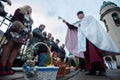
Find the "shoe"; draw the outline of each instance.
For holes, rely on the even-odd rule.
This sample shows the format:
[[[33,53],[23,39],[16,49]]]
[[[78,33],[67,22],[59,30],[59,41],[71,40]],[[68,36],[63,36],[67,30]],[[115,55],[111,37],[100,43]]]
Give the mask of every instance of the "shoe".
[[[0,62],[0,75],[6,75],[7,73],[5,67],[4,68]]]
[[[106,72],[104,71],[100,71],[98,75],[99,76],[106,76]]]
[[[84,75],[96,75],[96,72],[89,72]]]
[[[5,69],[5,67],[0,67],[0,75],[7,75],[7,73]]]
[[[8,72],[7,70],[7,75],[14,75],[12,74],[16,73],[11,70],[9,70]]]
[[[7,61],[6,65],[6,69],[7,75],[11,75],[15,73],[11,68],[11,65],[9,61]]]

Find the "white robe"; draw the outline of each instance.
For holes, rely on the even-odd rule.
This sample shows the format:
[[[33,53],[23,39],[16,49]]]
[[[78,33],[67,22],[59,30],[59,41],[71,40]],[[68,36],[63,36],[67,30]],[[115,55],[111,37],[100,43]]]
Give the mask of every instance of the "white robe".
[[[81,51],[86,51],[86,38],[94,45],[98,48],[104,51],[108,52],[112,53],[110,52],[116,53],[120,53],[120,49],[118,49],[114,42],[112,40],[107,33],[107,32],[104,31],[102,27],[99,23],[95,18],[91,16],[86,16],[88,17],[83,18],[80,23],[79,22],[77,28],[78,26],[78,50]],[[79,24],[81,24],[80,28],[79,25]],[[74,26],[76,26],[75,24]]]

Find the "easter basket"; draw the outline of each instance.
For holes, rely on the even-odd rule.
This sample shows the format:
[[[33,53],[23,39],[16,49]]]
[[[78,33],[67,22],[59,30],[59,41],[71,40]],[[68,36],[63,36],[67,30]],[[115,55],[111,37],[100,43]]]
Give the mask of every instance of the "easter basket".
[[[42,67],[36,66],[34,60],[30,60],[32,59],[26,61],[26,64],[25,62],[23,66],[24,76],[25,80],[56,80],[56,78],[59,67],[56,67],[50,64],[52,64],[52,54],[49,48],[46,44],[42,42],[39,42],[35,44],[34,45],[32,48],[33,50],[37,45],[41,44],[45,45],[47,47],[50,54],[50,56],[49,54],[50,58],[48,58],[49,62],[48,64],[48,60],[45,64],[46,65]]]
[[[31,72],[31,75],[27,76],[26,75],[24,76],[25,80],[56,80],[56,78],[59,67],[49,66],[51,67],[39,67],[38,66],[29,68],[30,69],[35,72]],[[33,74],[34,74],[34,75],[33,76]]]

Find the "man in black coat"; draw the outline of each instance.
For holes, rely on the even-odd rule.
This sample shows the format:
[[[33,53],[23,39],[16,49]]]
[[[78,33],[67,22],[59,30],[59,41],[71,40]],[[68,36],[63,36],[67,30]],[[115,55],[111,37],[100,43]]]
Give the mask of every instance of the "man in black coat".
[[[63,43],[60,47],[60,55],[61,61],[65,61],[64,60],[66,53],[64,49],[65,45]]]
[[[33,44],[38,42],[42,42],[44,38],[43,33],[42,33],[45,28],[45,25],[42,24],[38,27],[40,28],[35,28],[33,31],[33,37],[30,41],[30,44]]]

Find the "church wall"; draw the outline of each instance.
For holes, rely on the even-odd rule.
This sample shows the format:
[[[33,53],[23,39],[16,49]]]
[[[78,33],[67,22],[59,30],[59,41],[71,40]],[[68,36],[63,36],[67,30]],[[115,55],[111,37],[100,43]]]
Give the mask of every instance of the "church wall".
[[[108,30],[109,28],[108,33],[117,46],[119,49],[120,47],[120,36],[119,38],[120,34],[120,26],[116,26],[114,21],[113,20],[112,16],[110,16],[114,13],[118,13],[115,11],[109,13],[103,17],[103,20],[106,20],[106,24],[108,25]]]
[[[120,19],[120,9],[119,11],[117,7],[117,10],[113,10],[104,15],[101,20],[104,21],[105,19],[105,25],[107,25],[108,29],[108,33],[119,49],[120,49],[120,26],[116,26],[116,25],[113,19],[112,15],[113,13],[117,13]],[[105,13],[107,10],[115,7],[115,5],[111,5],[113,4],[109,5],[103,8],[100,13],[101,15]],[[120,55],[117,55],[116,58],[117,66],[120,66]]]

